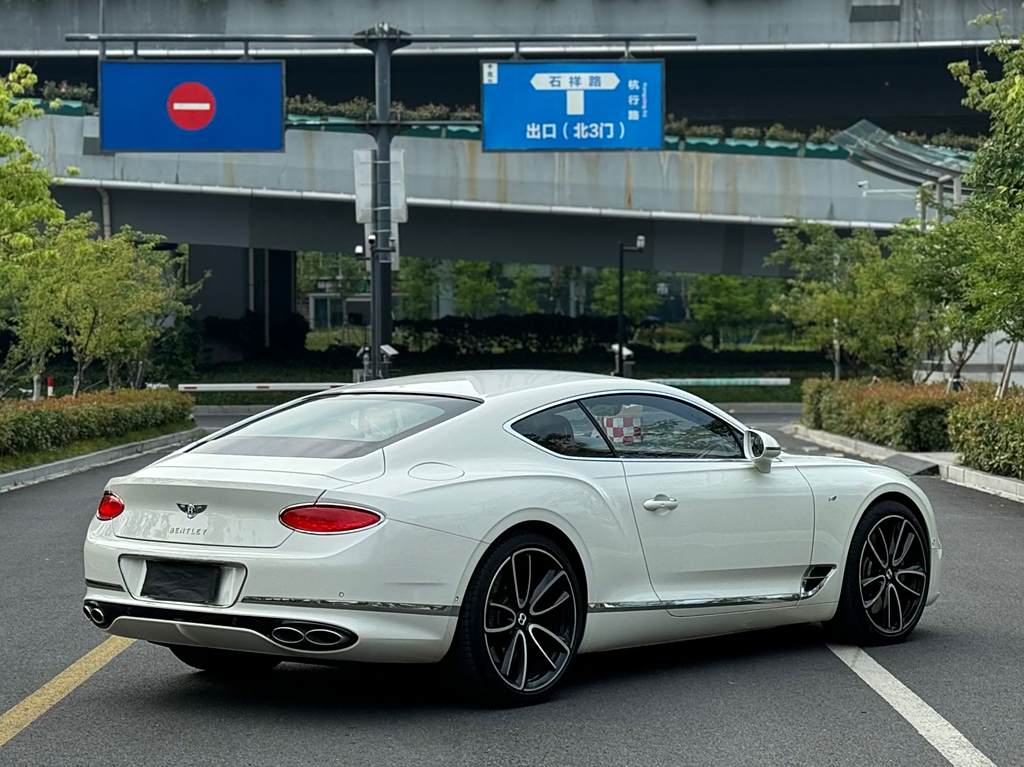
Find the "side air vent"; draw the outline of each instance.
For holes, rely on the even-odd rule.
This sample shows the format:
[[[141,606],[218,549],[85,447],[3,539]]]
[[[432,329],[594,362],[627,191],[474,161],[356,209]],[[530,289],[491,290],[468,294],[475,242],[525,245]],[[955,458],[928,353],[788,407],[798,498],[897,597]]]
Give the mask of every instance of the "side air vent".
[[[835,570],[836,565],[822,565],[812,565],[807,568],[801,580],[801,598],[807,598],[812,596],[818,592],[824,585]]]

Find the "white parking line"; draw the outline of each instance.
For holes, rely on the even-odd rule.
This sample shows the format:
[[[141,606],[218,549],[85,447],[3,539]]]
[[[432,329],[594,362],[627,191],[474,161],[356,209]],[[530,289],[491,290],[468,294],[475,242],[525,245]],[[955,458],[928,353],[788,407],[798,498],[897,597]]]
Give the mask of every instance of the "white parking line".
[[[905,685],[878,663],[862,649],[856,646],[828,644],[828,648],[908,722],[954,767],[995,767],[994,763],[971,743],[968,739]]]

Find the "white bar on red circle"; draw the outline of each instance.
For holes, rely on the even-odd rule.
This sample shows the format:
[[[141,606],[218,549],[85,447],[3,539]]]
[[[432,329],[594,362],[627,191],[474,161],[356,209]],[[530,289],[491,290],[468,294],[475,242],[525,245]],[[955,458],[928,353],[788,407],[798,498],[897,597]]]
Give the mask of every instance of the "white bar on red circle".
[[[54,396],[54,377],[47,377],[47,397],[49,398]]]
[[[172,103],[172,109],[180,111],[209,111],[213,106],[209,103],[181,102]]]

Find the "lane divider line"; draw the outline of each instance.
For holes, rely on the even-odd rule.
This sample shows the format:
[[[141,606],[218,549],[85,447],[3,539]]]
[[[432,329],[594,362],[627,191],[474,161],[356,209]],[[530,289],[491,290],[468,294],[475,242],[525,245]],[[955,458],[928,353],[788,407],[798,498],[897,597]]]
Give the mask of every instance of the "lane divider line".
[[[0,748],[49,710],[132,644],[136,640],[117,636],[112,636],[84,655],[48,682],[13,707],[0,715]]]
[[[829,643],[828,648],[875,692],[881,697],[924,737],[953,767],[995,767],[994,763],[950,723],[860,647]]]

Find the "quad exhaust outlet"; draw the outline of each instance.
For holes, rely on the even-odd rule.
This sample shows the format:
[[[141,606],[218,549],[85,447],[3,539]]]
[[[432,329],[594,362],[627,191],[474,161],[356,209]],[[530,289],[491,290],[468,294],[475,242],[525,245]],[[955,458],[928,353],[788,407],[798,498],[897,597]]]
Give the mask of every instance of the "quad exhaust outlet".
[[[318,623],[297,621],[278,618],[243,615],[239,616],[205,611],[198,611],[169,607],[100,602],[90,599],[83,603],[83,613],[93,624],[102,629],[108,629],[118,618],[137,618],[175,623],[197,624],[254,631],[280,647],[296,651],[328,652],[346,649],[357,641],[356,635],[346,629]]]
[[[350,643],[349,638],[341,633],[330,628],[313,624],[300,624],[290,623],[280,625],[271,630],[270,635],[272,640],[279,644],[296,649],[304,649],[325,650],[338,649]]]

